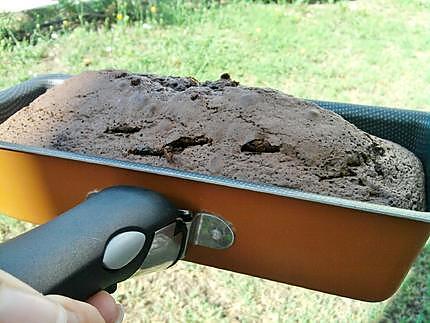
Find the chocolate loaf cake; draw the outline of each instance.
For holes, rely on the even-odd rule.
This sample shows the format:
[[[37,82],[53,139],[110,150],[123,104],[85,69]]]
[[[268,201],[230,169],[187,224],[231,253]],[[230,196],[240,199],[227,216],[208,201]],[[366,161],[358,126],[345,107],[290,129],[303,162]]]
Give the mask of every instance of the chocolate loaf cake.
[[[335,113],[321,108],[314,104],[271,89],[241,86],[224,73],[218,81],[200,82],[190,77],[166,77],[142,74],[133,74],[122,71],[101,71],[83,73],[50,90],[0,125],[0,140],[140,162],[255,182],[268,183],[304,191],[416,210],[424,210],[424,175],[422,165],[416,156],[399,145],[364,132]]]

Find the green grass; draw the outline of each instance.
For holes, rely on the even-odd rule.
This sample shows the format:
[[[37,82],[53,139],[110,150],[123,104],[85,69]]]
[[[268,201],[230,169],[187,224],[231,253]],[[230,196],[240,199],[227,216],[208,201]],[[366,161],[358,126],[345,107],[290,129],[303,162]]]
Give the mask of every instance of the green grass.
[[[54,72],[78,73],[87,69],[119,68],[139,72],[194,76],[200,79],[214,79],[226,71],[243,84],[273,87],[300,97],[430,110],[430,2],[426,0],[360,0],[312,5],[288,4],[282,5],[232,1],[225,5],[191,13],[185,9],[167,24],[155,18],[125,23],[121,21],[108,27],[103,24],[96,28],[84,24],[77,27],[38,35],[37,41],[5,42],[0,50],[0,88],[12,85],[36,74]],[[399,292],[390,300],[380,303],[365,303],[195,265],[183,263],[170,271],[143,277],[139,275],[121,285],[115,296],[125,304],[129,322],[148,321],[279,321],[352,321],[423,322],[430,321],[430,244],[421,254]],[[11,236],[27,228],[10,220],[3,222],[0,228],[2,237]],[[173,14],[167,7],[158,12]]]
[[[429,270],[430,262],[430,243],[427,244],[416,261],[406,280],[399,291],[393,299],[386,305],[384,318],[388,321],[396,322],[401,320],[405,321],[426,322],[430,322],[430,274]]]

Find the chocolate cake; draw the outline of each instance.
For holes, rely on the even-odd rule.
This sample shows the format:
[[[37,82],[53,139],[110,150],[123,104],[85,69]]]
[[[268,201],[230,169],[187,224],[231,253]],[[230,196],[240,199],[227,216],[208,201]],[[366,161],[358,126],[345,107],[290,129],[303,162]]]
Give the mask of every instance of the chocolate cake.
[[[50,90],[0,125],[0,140],[140,162],[255,182],[268,183],[304,191],[416,210],[424,210],[424,178],[423,167],[416,156],[399,145],[364,132],[335,113],[321,108],[314,104],[271,89],[241,86],[224,73],[218,81],[200,82],[190,77],[165,77],[154,75],[128,73],[124,71],[100,71],[83,73]]]

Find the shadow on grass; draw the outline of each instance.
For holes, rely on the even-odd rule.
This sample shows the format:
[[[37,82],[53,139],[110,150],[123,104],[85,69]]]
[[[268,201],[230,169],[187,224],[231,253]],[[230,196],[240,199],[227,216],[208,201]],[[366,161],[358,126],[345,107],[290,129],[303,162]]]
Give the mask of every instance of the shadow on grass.
[[[181,25],[186,23],[191,19],[197,19],[209,9],[217,9],[222,5],[220,0],[192,0],[187,2],[175,0],[160,0],[148,1],[142,0],[138,1],[134,0],[95,0],[83,2],[72,0],[63,0],[56,4],[45,7],[33,9],[17,13],[0,13],[0,38],[6,39],[13,45],[20,41],[26,40],[33,44],[37,43],[39,38],[51,37],[53,33],[62,33],[79,26],[95,29],[102,27],[108,28],[115,24],[145,23],[167,25]]]
[[[430,240],[423,249],[413,265],[411,271],[402,285],[400,289],[386,306],[380,322],[430,322]]]

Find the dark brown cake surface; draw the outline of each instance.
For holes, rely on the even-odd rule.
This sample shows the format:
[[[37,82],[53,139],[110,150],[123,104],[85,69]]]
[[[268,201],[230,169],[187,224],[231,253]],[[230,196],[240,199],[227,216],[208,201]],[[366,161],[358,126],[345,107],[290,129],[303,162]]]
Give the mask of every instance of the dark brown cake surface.
[[[135,161],[255,182],[268,183],[309,192],[424,211],[424,175],[422,165],[416,156],[401,146],[365,133],[333,112],[275,90],[240,86],[225,73],[218,81],[200,83],[196,79],[132,74],[121,71],[100,71],[83,73],[50,90],[25,108],[0,125],[0,140]]]

